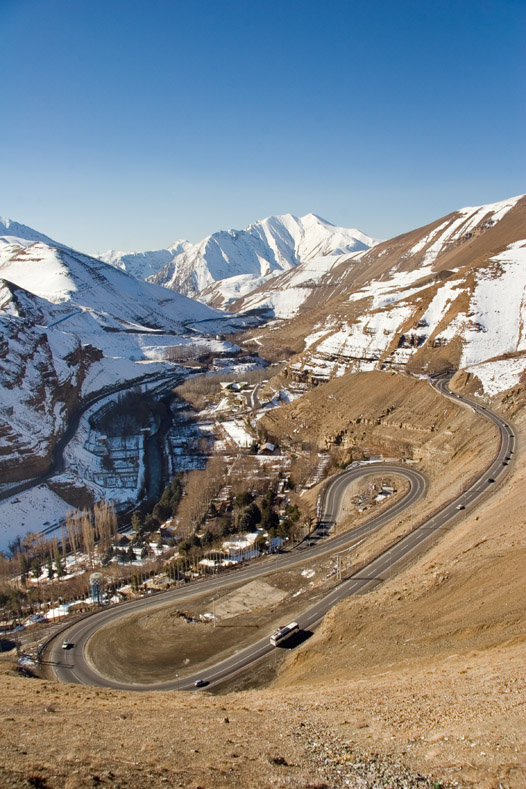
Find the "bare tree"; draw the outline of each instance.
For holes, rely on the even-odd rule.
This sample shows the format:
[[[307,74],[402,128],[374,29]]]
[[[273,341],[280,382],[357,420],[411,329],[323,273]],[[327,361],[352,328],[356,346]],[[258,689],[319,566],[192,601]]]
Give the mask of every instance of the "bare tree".
[[[0,553],[0,580],[4,582],[8,579],[12,577],[16,572],[16,571],[13,565],[14,564],[13,559],[7,559],[4,555]]]
[[[64,525],[62,525],[61,528],[61,546],[62,556],[65,560],[67,553],[67,531]]]
[[[211,457],[205,469],[189,472],[185,485],[185,492],[178,509],[178,517],[183,525],[181,531],[184,537],[191,534],[200,526],[210,507],[211,501],[217,494],[224,483],[226,467],[222,457]]]
[[[94,525],[95,535],[96,539],[100,541],[102,548],[105,549],[110,545],[112,536],[117,532],[117,518],[113,506],[108,502],[104,500],[95,503],[93,510]]]
[[[79,511],[71,511],[66,513],[66,527],[71,551],[75,553],[79,550],[80,544],[79,534],[80,528]]]
[[[93,556],[95,540],[95,533],[93,521],[90,513],[86,511],[81,513],[80,518],[83,548],[88,557],[88,562],[91,568],[93,561]]]
[[[54,536],[52,543],[52,553],[53,559],[55,566],[55,570],[58,577],[61,577],[62,573],[61,556],[58,540],[57,536]],[[62,555],[65,556],[65,554]]]

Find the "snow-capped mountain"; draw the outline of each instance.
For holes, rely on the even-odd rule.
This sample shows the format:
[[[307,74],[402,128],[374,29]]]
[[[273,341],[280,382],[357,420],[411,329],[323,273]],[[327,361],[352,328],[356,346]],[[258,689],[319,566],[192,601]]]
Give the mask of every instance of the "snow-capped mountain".
[[[217,307],[223,307],[248,293],[278,274],[295,267],[304,261],[319,262],[320,268],[344,254],[367,249],[379,242],[357,230],[337,227],[311,213],[299,219],[287,214],[268,218],[251,225],[244,230],[221,231],[213,234],[196,244],[178,241],[166,250],[144,253],[103,253],[98,257],[113,265],[125,269],[135,275]]]
[[[138,280],[134,277],[99,260],[67,248],[54,246],[38,241],[27,246],[17,246],[0,264],[0,277],[9,281],[54,304],[64,304],[97,314],[100,325],[129,328],[128,324],[153,328],[176,329],[186,320],[202,320],[218,314],[204,305],[150,283]]]
[[[207,306],[153,284],[141,281],[99,260],[77,252],[17,223],[3,221],[3,227],[10,235],[0,237],[0,464],[3,481],[20,478],[19,467],[25,465],[24,474],[40,472],[49,460],[51,450],[70,412],[83,398],[108,386],[162,372],[169,368],[167,348],[192,343],[191,325],[197,321],[204,332],[208,326],[213,334],[225,325],[225,316]],[[23,233],[21,239],[13,235],[14,231]]]
[[[10,252],[6,248],[13,246],[18,247],[25,246],[38,241],[55,246],[63,246],[50,238],[27,226],[9,219],[0,217],[0,255]]]
[[[98,253],[94,256],[115,267],[125,271],[138,279],[147,279],[157,274],[162,268],[170,263],[175,256],[183,252],[192,245],[184,240],[178,240],[165,249],[142,252],[125,252],[113,250],[102,253]]]
[[[346,258],[319,277],[307,281],[307,271],[302,266],[277,278],[234,306],[272,308],[277,315],[297,314],[295,320],[283,324],[283,337],[304,336],[304,350],[289,366],[289,374],[301,380],[322,381],[349,371],[380,369],[406,369],[418,372],[437,372],[447,369],[464,368],[478,377],[487,393],[492,394],[517,384],[526,367],[526,196],[519,196],[499,203],[461,209],[425,227],[376,246],[370,251]],[[278,339],[280,329],[273,326],[273,337]],[[257,340],[264,343],[264,334]]]

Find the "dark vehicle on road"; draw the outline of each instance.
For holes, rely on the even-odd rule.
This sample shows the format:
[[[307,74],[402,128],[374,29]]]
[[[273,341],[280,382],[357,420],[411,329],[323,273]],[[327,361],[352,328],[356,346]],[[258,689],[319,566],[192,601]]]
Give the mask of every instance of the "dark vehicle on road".
[[[198,688],[203,687],[208,685],[209,683],[207,680],[203,679],[199,679],[194,682],[194,687]]]

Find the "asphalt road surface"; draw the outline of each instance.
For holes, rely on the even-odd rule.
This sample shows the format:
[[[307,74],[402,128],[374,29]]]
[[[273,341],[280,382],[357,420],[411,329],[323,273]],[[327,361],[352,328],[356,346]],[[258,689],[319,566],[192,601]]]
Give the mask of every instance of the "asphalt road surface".
[[[337,521],[347,486],[359,477],[374,473],[396,473],[405,477],[410,483],[409,492],[385,512],[352,531],[323,541],[310,540],[289,553],[267,558],[248,566],[148,598],[142,598],[97,613],[69,627],[49,644],[43,658],[52,665],[58,680],[130,690],[195,690],[195,681],[204,679],[210,688],[264,657],[276,648],[270,645],[269,634],[201,673],[160,683],[146,685],[112,681],[100,674],[86,659],[86,645],[90,638],[99,628],[124,616],[158,607],[202,593],[212,594],[227,587],[296,565],[309,562],[314,558],[352,548],[369,534],[404,510],[416,503],[425,490],[425,478],[415,470],[403,466],[378,464],[349,469],[332,478],[324,489],[320,503],[322,528]],[[437,540],[441,532],[450,526],[484,497],[490,494],[495,484],[507,471],[507,465],[515,447],[515,434],[510,424],[483,406],[449,392],[447,385],[448,377],[443,377],[431,383],[441,394],[464,403],[496,424],[501,436],[498,454],[485,473],[459,496],[445,505],[429,519],[412,530],[358,572],[340,583],[297,617],[301,631],[308,631],[315,627],[335,604],[350,595],[367,592],[396,573]],[[74,645],[68,649],[60,648],[63,638]]]

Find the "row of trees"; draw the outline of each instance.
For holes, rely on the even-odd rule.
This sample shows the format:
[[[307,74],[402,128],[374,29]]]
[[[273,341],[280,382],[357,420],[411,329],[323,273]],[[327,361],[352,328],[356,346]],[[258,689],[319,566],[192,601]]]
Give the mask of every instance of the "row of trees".
[[[191,360],[201,360],[205,361],[209,359],[210,355],[210,348],[206,344],[191,342],[192,343],[170,346],[166,347],[164,351],[165,359],[174,362],[183,362]]]
[[[106,501],[95,502],[92,510],[85,510],[80,512],[68,513],[66,517],[66,527],[70,549],[74,554],[81,550],[88,555],[88,564],[92,564],[95,547],[97,543],[102,551],[108,549],[118,528],[117,517],[113,505]]]
[[[14,577],[18,575],[21,585],[26,586],[30,574],[34,579],[41,579],[44,570],[46,579],[62,578],[66,571],[65,564],[68,553],[84,552],[91,568],[95,555],[95,546],[100,546],[101,552],[108,549],[117,530],[117,519],[113,506],[106,501],[96,502],[91,510],[74,511],[67,514],[59,535],[55,534],[51,537],[41,532],[30,533],[13,541],[9,546],[10,556],[0,555],[0,582],[11,583]]]

